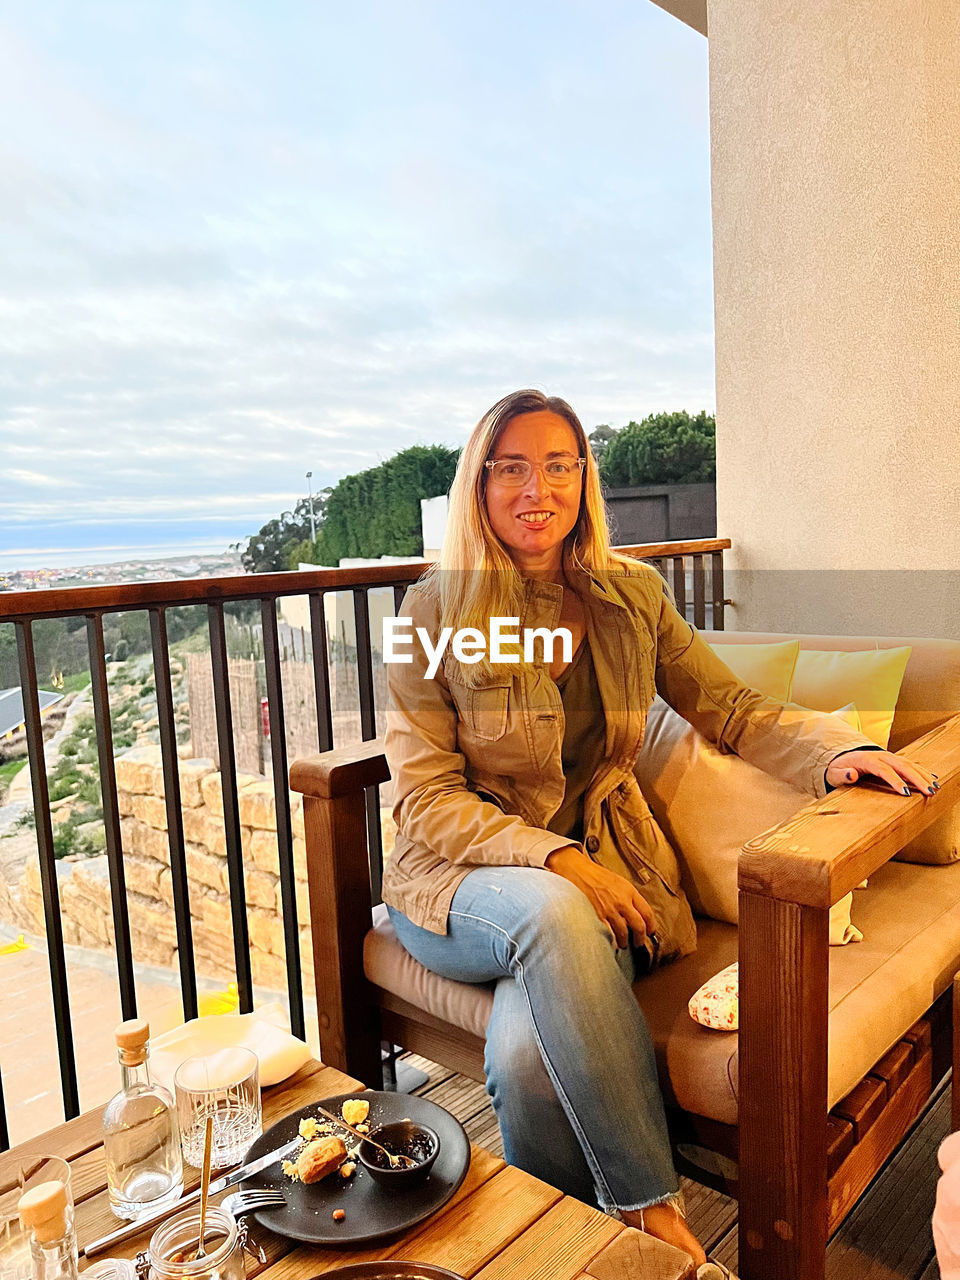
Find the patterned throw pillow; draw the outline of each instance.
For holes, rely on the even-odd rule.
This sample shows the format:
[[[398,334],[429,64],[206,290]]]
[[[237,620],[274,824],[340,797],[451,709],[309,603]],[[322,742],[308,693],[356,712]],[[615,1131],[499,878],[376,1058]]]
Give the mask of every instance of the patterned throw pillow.
[[[739,996],[738,965],[736,961],[708,980],[689,1000],[688,1010],[694,1021],[703,1026],[722,1031],[737,1031],[739,1024]]]
[[[699,1024],[709,1028],[724,1031],[736,1031],[739,1024],[739,984],[738,963],[734,962],[704,983],[690,999],[687,1006],[690,1016]],[[829,945],[842,945],[863,940],[863,933],[849,920],[853,895],[852,891],[831,909],[829,927]],[[864,880],[858,888],[867,887]]]

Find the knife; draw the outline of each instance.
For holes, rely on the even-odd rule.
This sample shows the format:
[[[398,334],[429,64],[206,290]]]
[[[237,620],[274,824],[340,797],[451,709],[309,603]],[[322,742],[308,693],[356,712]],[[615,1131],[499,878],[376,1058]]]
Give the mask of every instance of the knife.
[[[139,1233],[147,1226],[160,1221],[171,1214],[200,1200],[200,1187],[183,1196],[173,1204],[144,1215],[85,1246],[83,1252],[86,1257],[92,1257],[113,1245]],[[231,1186],[247,1179],[294,1152],[300,1144],[299,1136],[272,1151],[244,1164],[210,1184],[208,1195],[217,1194]]]

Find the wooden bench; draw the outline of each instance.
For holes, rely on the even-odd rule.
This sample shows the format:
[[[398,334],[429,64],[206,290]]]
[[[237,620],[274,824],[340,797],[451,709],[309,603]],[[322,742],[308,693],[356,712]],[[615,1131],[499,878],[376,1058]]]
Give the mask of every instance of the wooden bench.
[[[951,982],[960,964],[960,864],[944,867],[887,864],[894,853],[960,801],[960,716],[953,717],[900,750],[938,773],[942,789],[933,797],[902,798],[864,785],[809,802],[791,820],[746,845],[740,861],[740,927],[703,921],[701,951],[638,982],[636,991],[656,1037],[658,1024],[685,1038],[685,1003],[705,963],[722,955],[740,960],[741,1029],[737,1041],[739,1077],[737,1122],[725,1123],[676,1105],[668,1068],[660,1070],[681,1166],[739,1196],[740,1270],[744,1280],[821,1280],[827,1239],[909,1128],[951,1061]],[[291,785],[302,792],[321,1044],[324,1061],[377,1086],[381,1077],[381,1039],[386,1039],[476,1079],[483,1079],[483,1029],[443,1017],[395,989],[406,952],[393,953],[396,976],[383,967],[390,929],[371,902],[364,789],[388,781],[388,767],[379,741],[295,762]],[[912,913],[929,910],[931,895],[946,904],[941,917],[905,942],[892,942],[878,973],[912,974],[910,999],[923,1006],[893,1031],[877,1060],[838,1099],[829,1098],[838,1066],[827,1059],[831,977],[865,960],[856,947],[828,951],[828,910],[867,876],[875,878],[874,911],[890,915],[890,884],[897,886],[894,929],[910,930]],[[876,990],[860,1018],[893,1017]],[[715,1154],[713,1173],[689,1162],[690,1148]],[[365,943],[368,969],[380,948],[378,982],[365,974]],[[877,922],[867,944],[882,949],[885,935]],[[484,988],[468,988],[463,999],[483,1000]]]

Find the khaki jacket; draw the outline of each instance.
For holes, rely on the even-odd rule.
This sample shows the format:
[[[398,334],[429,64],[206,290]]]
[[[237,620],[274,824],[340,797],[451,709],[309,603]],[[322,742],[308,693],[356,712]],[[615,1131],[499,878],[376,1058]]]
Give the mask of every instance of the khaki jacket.
[[[777,702],[742,684],[678,612],[656,570],[638,563],[635,569],[578,581],[606,722],[606,751],[584,799],[584,853],[634,882],[657,914],[658,945],[648,948],[653,962],[689,953],[697,946],[694,921],[681,886],[676,855],[653,817],[634,774],[649,708],[657,692],[722,752],[732,752],[811,795],[825,795],[824,769],[839,752],[872,744],[838,720]],[[544,661],[530,668],[502,666],[490,682],[473,689],[458,680],[459,665],[449,652],[433,680],[423,679],[428,659],[414,638],[411,664],[390,663],[386,750],[393,780],[398,837],[383,877],[383,899],[426,930],[445,934],[450,903],[459,884],[474,867],[489,865],[543,867],[551,851],[577,843],[544,829],[560,806],[565,785],[561,764],[564,719],[560,695]],[[563,591],[558,585],[527,579],[520,627],[557,627]],[[419,584],[408,590],[401,613],[434,637],[439,629],[439,609],[432,593]]]

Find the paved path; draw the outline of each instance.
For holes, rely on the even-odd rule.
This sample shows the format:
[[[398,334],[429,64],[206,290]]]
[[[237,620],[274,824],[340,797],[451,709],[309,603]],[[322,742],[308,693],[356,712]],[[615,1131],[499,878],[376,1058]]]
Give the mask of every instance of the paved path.
[[[48,961],[43,940],[37,940],[25,950],[0,955],[0,1067],[10,1138],[14,1145],[63,1121],[58,1053]],[[68,983],[74,1034],[81,1111],[107,1101],[119,1088],[121,1078],[112,1031],[122,1017],[114,956],[67,946]],[[178,976],[154,968],[137,971],[138,1014],[149,1019],[154,1036],[182,1022]],[[0,926],[0,950],[17,935],[7,926]],[[318,1053],[317,1033],[308,1031],[313,1053]]]
[[[58,1054],[48,961],[42,942],[26,950],[0,955],[0,1065],[11,1144],[18,1143],[63,1121]],[[105,1101],[119,1088],[120,1074],[112,1032],[121,1015],[117,977],[99,965],[76,959],[77,948],[69,948],[68,981],[75,1039],[81,1110]],[[179,1019],[179,997],[171,978],[171,983],[139,982],[138,1001],[142,1014],[156,1022],[156,1030]]]
[[[14,777],[8,790],[5,803],[0,806],[0,837],[9,833],[24,810],[33,807],[31,776],[29,765],[25,765]],[[44,751],[47,775],[49,777],[59,758],[60,747],[66,736],[74,729],[77,716],[83,714],[92,714],[91,690],[88,686],[76,694],[67,709],[63,724],[55,734],[44,742]]]

